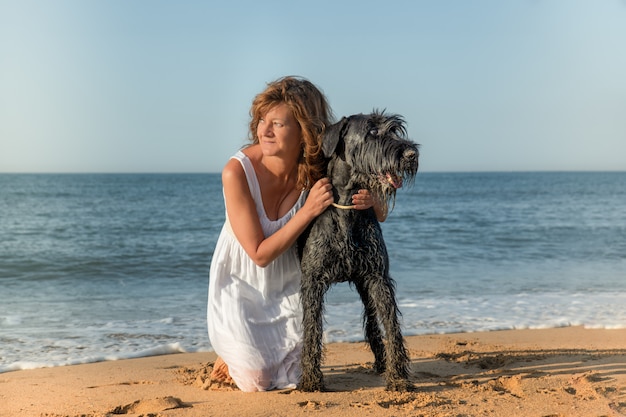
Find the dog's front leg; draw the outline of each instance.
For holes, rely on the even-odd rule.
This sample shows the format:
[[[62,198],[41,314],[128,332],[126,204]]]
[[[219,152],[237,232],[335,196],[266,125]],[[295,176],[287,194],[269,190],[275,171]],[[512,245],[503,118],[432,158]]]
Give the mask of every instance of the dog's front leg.
[[[301,362],[302,375],[298,388],[303,391],[322,391],[324,388],[323,375],[321,370],[321,366],[323,350],[323,301],[325,293],[328,288],[322,277],[314,277],[303,275],[301,291],[301,297],[303,308],[303,348]]]
[[[385,375],[388,391],[407,391],[412,389],[413,387],[409,380],[409,358],[401,331],[399,319],[399,312],[395,297],[395,293],[391,278],[385,275],[382,279],[375,279],[371,281],[371,292],[377,296],[372,298],[376,306],[376,310],[385,330],[387,340],[386,351],[386,357],[387,361]]]
[[[375,358],[374,369],[377,373],[381,374],[385,371],[386,365],[386,359],[385,346],[376,313],[376,309],[370,297],[369,290],[365,285],[365,280],[357,280],[355,283],[356,288],[360,296],[364,306],[363,318],[365,331],[366,340],[369,344]]]

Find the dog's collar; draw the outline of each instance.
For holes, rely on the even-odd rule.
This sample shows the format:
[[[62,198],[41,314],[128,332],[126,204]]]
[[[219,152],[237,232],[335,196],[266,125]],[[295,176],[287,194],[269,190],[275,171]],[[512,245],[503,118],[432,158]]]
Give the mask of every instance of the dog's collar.
[[[349,210],[347,209],[355,209],[356,207],[356,205],[340,205],[336,203],[335,204],[333,201],[332,206],[339,209]]]

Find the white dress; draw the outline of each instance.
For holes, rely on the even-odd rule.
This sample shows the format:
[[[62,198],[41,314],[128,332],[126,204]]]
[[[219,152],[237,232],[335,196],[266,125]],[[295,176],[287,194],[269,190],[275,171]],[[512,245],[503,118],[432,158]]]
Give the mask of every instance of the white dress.
[[[212,347],[228,366],[230,375],[242,391],[264,391],[273,389],[295,388],[300,376],[300,359],[302,340],[302,313],[299,294],[301,277],[300,266],[295,245],[289,249],[264,268],[257,266],[246,253],[234,235],[230,225],[238,219],[229,219],[226,213],[226,220],[218,239],[211,263],[207,314],[208,332]],[[240,151],[234,156],[243,166],[265,236],[269,236],[282,227],[304,203],[305,193],[301,194],[298,200],[288,213],[276,221],[269,220],[265,212],[255,171],[249,158]]]

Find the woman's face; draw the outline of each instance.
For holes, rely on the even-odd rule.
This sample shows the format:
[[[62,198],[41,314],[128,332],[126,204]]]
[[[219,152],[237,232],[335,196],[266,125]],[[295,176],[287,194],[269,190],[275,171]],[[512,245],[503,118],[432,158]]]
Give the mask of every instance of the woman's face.
[[[256,132],[259,143],[265,156],[277,156],[297,159],[301,149],[301,129],[287,104],[281,103],[270,109],[259,121]]]

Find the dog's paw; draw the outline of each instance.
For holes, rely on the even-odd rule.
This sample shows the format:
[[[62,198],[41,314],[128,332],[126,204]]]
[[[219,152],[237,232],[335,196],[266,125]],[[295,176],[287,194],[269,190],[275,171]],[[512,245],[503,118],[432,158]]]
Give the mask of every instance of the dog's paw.
[[[393,379],[387,381],[386,390],[394,392],[408,392],[415,391],[415,387],[409,380],[403,379]]]
[[[297,390],[305,392],[322,392],[326,391],[324,385],[325,384],[300,384],[297,386]]]
[[[319,377],[302,375],[300,382],[297,387],[298,390],[308,392],[324,391],[325,389],[323,379],[320,375]]]

